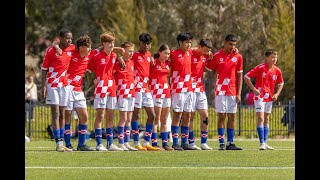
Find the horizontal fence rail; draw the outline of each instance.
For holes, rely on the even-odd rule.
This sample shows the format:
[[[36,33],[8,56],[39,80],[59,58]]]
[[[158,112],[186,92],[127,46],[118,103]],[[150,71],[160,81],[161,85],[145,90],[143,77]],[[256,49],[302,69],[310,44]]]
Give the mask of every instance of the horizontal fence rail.
[[[295,105],[290,102],[286,105],[273,105],[272,112],[269,118],[269,138],[288,138],[295,134]],[[48,128],[50,128],[51,122],[51,111],[49,106],[40,104],[33,106],[33,116],[31,115],[32,111],[31,110],[32,106],[26,107],[25,114],[25,134],[33,140],[52,139],[48,132]],[[239,104],[236,116],[235,138],[257,138],[255,109],[253,105],[245,105]],[[218,117],[213,106],[210,106],[208,110],[209,114],[209,124],[208,139],[218,139],[217,124]],[[94,124],[96,112],[93,107],[94,106],[88,105],[88,132],[94,132]],[[200,126],[201,118],[197,112],[194,121],[194,133],[195,137],[199,138],[201,133]],[[139,124],[144,128],[147,117],[145,110],[141,108]],[[119,119],[119,111],[116,109],[114,119],[114,127],[117,127]],[[72,116],[71,129],[75,134],[76,125],[77,123]],[[106,128],[106,124],[104,120],[101,127]],[[172,118],[172,111],[171,116]]]

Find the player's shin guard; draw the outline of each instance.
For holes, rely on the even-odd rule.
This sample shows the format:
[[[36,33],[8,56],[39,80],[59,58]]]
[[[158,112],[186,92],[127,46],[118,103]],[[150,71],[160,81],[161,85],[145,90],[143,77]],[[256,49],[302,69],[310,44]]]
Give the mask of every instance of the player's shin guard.
[[[178,140],[179,136],[178,132],[179,130],[179,126],[171,126],[171,129],[173,141],[173,145],[178,145]]]
[[[132,121],[131,124],[132,132],[134,141],[137,142],[139,142],[139,134],[138,121]]]
[[[185,145],[187,143],[188,139],[189,131],[189,127],[187,126],[181,126],[181,145]]]
[[[120,144],[124,144],[124,127],[122,126],[118,126],[118,143]]]
[[[232,128],[227,128],[227,140],[228,144],[233,142],[234,140],[234,129]]]
[[[157,140],[157,135],[158,137],[157,132],[152,132],[151,138],[152,144],[152,146],[157,146],[158,145]]]
[[[224,144],[224,128],[218,128],[218,132],[219,142],[220,144]]]
[[[98,128],[100,129],[95,129],[95,139],[98,147],[99,144],[102,144],[102,129]]]
[[[113,128],[106,128],[106,132],[107,136],[106,138],[107,142],[107,147],[109,147],[112,143],[113,145]]]
[[[153,128],[153,125],[151,124],[146,123],[146,130],[144,138],[145,142],[150,142],[151,137]]]
[[[70,124],[65,124],[65,131],[64,138],[65,144],[66,146],[70,146],[71,144],[71,140],[72,132],[70,126]]]
[[[168,132],[161,132],[162,146],[164,146],[168,145]]]
[[[84,145],[85,145],[87,131],[87,127],[89,127],[85,124],[83,125],[79,124],[78,137],[78,147],[80,147]]]
[[[201,131],[201,144],[205,144],[207,141],[208,136],[208,132],[206,131]]]
[[[257,131],[260,143],[260,144],[264,143],[264,127],[262,126],[257,126]]]
[[[130,140],[130,126],[125,126],[124,129],[124,143],[128,143]]]

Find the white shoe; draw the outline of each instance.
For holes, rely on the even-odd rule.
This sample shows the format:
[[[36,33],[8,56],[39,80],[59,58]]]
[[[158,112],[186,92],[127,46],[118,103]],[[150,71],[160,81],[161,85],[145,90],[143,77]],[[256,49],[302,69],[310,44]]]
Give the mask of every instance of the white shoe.
[[[107,146],[108,151],[125,151],[123,149],[118,147],[114,144],[111,144],[108,148]]]
[[[26,136],[25,137],[25,142],[30,142],[30,138]]]
[[[120,144],[117,146],[125,151],[129,151],[129,149],[127,149],[127,148],[124,144]]]
[[[211,146],[210,148],[205,142],[204,144],[200,144],[202,145],[200,146],[202,150],[212,150]]]
[[[56,151],[61,152],[72,152],[73,150],[66,147],[61,143],[61,144],[56,145]]]
[[[266,150],[274,150],[274,148],[266,144],[265,143]]]
[[[259,150],[266,150],[266,145],[267,144],[264,143],[260,144]]]
[[[190,144],[192,145],[189,145],[189,148],[192,150],[200,150],[202,149],[198,147],[194,144]]]
[[[99,144],[96,148],[97,151],[109,151],[101,144]]]
[[[139,150],[131,146],[130,145],[129,143],[125,143],[124,146],[130,151],[137,151]]]

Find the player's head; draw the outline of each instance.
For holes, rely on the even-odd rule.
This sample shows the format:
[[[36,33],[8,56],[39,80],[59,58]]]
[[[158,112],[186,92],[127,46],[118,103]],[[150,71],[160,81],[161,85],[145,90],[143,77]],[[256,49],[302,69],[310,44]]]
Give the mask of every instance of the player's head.
[[[136,46],[132,43],[128,41],[126,41],[121,44],[122,49],[123,47],[125,51],[123,55],[124,56],[124,60],[128,60],[128,59],[132,58],[132,57],[134,53],[134,46]]]
[[[91,38],[87,35],[82,35],[84,36],[80,36],[76,41],[76,46],[77,50],[81,53],[85,53],[86,54],[90,52],[91,51],[91,47],[92,43]]]
[[[170,56],[170,47],[166,44],[162,44],[159,48],[157,53],[155,55],[154,53],[154,58],[158,58],[162,60],[168,60]]]
[[[105,50],[109,51],[113,51],[115,40],[115,34],[112,32],[107,31],[100,35],[100,41]]]
[[[143,53],[149,51],[151,47],[152,38],[150,34],[146,33],[143,33],[139,35],[139,47],[140,47],[139,51],[141,51]]]
[[[201,39],[199,43],[199,49],[201,52],[201,53],[206,55],[210,52],[212,47],[212,43],[210,39]]]
[[[186,51],[190,49],[191,47],[193,36],[191,33],[187,32],[185,32],[178,34],[178,36],[176,38],[176,39],[178,43],[179,48],[183,51]]]
[[[59,36],[60,42],[59,46],[63,49],[70,46],[72,42],[72,32],[68,29],[61,29],[59,32]]]
[[[237,38],[236,36],[232,34],[229,34],[225,36],[224,45],[224,49],[227,53],[231,53],[236,47],[237,42]]]
[[[269,65],[269,63],[272,64],[276,64],[277,62],[278,52],[276,50],[272,49],[267,49],[265,52],[266,61]]]

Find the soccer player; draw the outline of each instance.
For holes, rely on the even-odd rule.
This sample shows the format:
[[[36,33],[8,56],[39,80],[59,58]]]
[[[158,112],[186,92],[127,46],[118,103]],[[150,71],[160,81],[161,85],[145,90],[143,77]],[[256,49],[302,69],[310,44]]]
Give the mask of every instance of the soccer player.
[[[188,139],[189,143],[191,149],[198,150],[212,150],[212,148],[207,145],[208,129],[208,122],[209,124],[208,115],[208,106],[207,97],[204,89],[203,78],[204,69],[207,63],[211,59],[208,53],[211,53],[212,43],[209,39],[201,39],[198,48],[192,50],[192,57],[191,55],[192,63],[191,67],[192,73],[191,75],[192,79],[192,84],[193,96],[194,96],[193,100],[192,111],[189,129],[189,135]],[[200,117],[201,139],[201,144],[200,148],[195,145],[193,126],[193,121],[196,111],[198,110]]]
[[[149,51],[151,47],[152,37],[147,33],[143,33],[139,35],[139,51],[135,52],[132,58],[134,62],[135,90],[135,98],[134,111],[132,117],[131,125],[133,136],[135,148],[141,151],[145,151],[147,150],[154,151],[158,151],[161,149],[158,147],[154,147],[150,145],[150,141],[154,123],[155,119],[154,105],[151,93],[149,87],[148,88],[149,82],[149,77],[150,63],[152,60],[152,56]],[[139,138],[139,131],[138,127],[140,110],[143,106],[148,116],[146,123],[146,129],[142,146],[140,145]]]
[[[94,149],[85,144],[86,136],[88,127],[87,122],[88,124],[88,114],[87,110],[86,99],[82,90],[82,81],[90,59],[89,54],[91,50],[91,46],[92,42],[90,37],[87,35],[83,35],[76,40],[76,51],[72,52],[72,57],[66,75],[67,79],[68,77],[68,82],[70,90],[69,99],[67,107],[65,110],[65,137],[66,147],[73,149],[73,148],[70,142],[70,137],[71,133],[70,129],[70,125],[72,110],[75,110],[78,117],[79,122],[78,129],[78,143],[77,150],[84,151],[94,151]]]
[[[271,150],[275,149],[267,144],[269,128],[269,116],[271,113],[273,101],[277,100],[279,95],[283,88],[284,83],[281,70],[276,66],[278,55],[277,51],[273,49],[267,49],[265,52],[265,62],[262,63],[256,66],[244,75],[244,80],[253,92],[255,96],[254,99],[254,103],[257,119],[256,127],[257,127],[258,136],[260,141],[260,145],[259,150]],[[251,81],[252,78],[255,78],[255,87]],[[277,89],[276,93],[274,93],[275,85],[277,83]]]
[[[170,49],[168,45],[164,44],[159,47],[158,53],[154,54],[155,65],[150,67],[150,82],[150,87],[153,98],[155,114],[155,118],[153,130],[151,138],[152,140],[152,146],[159,147],[157,143],[157,126],[160,120],[161,124],[160,128],[162,143],[162,149],[169,151],[175,150],[168,145],[168,141],[167,120],[168,116],[170,113],[171,100],[170,91],[170,87],[168,83],[168,76],[170,72],[170,67],[171,67],[169,59],[170,55]]]
[[[113,51],[115,39],[114,33],[110,32],[104,32],[100,37],[100,41],[103,47],[103,49],[93,56],[91,61],[89,63],[87,70],[90,72],[94,72],[96,77],[95,81],[94,103],[94,107],[96,110],[96,117],[94,125],[95,131],[95,136],[97,144],[96,149],[98,151],[124,151],[113,143],[113,123],[114,111],[116,108],[117,99],[116,98],[116,90],[113,73],[113,68],[117,58],[117,55]],[[107,144],[105,149],[102,143],[102,120],[104,117],[104,112],[106,112],[105,117],[106,122]]]
[[[193,37],[191,33],[181,33],[176,37],[178,44],[178,48],[174,50],[170,53],[171,67],[170,77],[171,87],[171,94],[173,114],[171,129],[172,134],[173,138],[173,143],[172,147],[176,150],[191,150],[188,143],[189,126],[191,115],[193,99],[192,85],[191,76],[191,59],[192,53],[191,46]],[[178,144],[180,120],[181,120],[181,146]]]
[[[58,54],[56,50],[53,46],[48,47],[45,53],[43,62],[41,66],[42,72],[42,90],[41,88],[42,97],[46,99],[46,104],[51,105],[51,111],[52,125],[54,137],[56,144],[56,151],[61,152],[70,152],[73,150],[64,146],[64,131],[65,121],[63,115],[64,109],[67,105],[67,99],[69,90],[66,74],[71,57],[72,53],[75,49],[75,47],[72,43],[72,32],[67,29],[62,29],[59,33],[59,38],[60,42],[59,46],[62,51],[61,55]]]
[[[137,151],[137,149],[129,145],[130,137],[130,126],[135,99],[134,97],[135,93],[134,82],[134,63],[132,59],[131,59],[133,55],[134,51],[134,44],[130,42],[124,42],[120,45],[125,51],[122,58],[125,64],[125,69],[123,69],[118,65],[119,61],[115,63],[114,70],[115,80],[117,88],[117,104],[119,111],[118,134],[118,140],[120,148],[126,151]]]
[[[237,109],[237,105],[241,100],[241,92],[243,79],[243,58],[241,54],[236,52],[235,49],[237,43],[237,39],[235,35],[230,34],[225,37],[224,46],[219,51],[215,53],[212,60],[208,62],[205,68],[209,71],[216,70],[217,76],[216,84],[215,89],[215,110],[218,114],[218,128],[219,146],[219,150],[242,150],[241,148],[236,146],[234,142],[235,122],[235,118]],[[228,119],[227,124],[227,146],[225,146],[224,136],[225,130],[225,123],[226,115]]]

